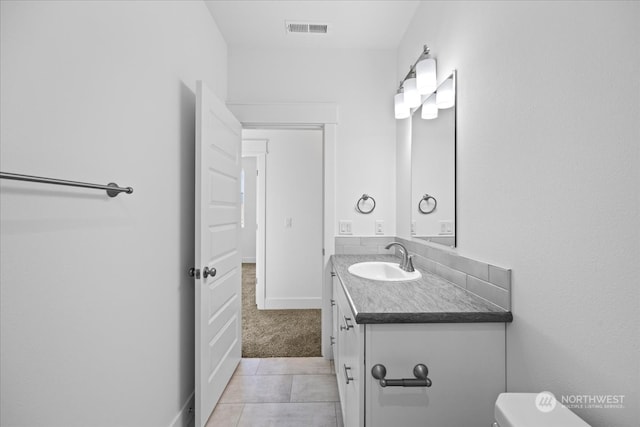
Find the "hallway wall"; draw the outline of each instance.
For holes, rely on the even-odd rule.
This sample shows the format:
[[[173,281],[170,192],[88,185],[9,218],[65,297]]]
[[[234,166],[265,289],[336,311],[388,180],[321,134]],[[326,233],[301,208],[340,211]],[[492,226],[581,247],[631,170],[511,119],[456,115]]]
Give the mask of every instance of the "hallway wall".
[[[256,175],[257,167],[257,158],[255,157],[242,157],[242,167],[244,171],[244,226],[241,233],[242,243],[242,257],[243,263],[256,263],[257,227],[257,179]]]
[[[243,139],[267,140],[266,169],[261,179],[265,179],[266,186],[265,197],[266,206],[265,233],[266,237],[264,270],[265,274],[264,288],[265,292],[264,309],[301,309],[320,308],[322,303],[323,235],[323,134],[321,130],[275,129],[243,129]]]
[[[2,180],[0,184],[1,374],[0,425],[5,426],[106,426],[165,427],[183,424],[179,412],[193,391],[194,352],[193,281],[185,274],[193,262],[195,81],[202,78],[222,100],[226,100],[226,45],[204,3],[175,1],[147,2],[1,1],[0,92],[1,148],[0,167],[3,171],[101,183],[113,182],[134,188],[134,193],[110,199],[104,192]]]

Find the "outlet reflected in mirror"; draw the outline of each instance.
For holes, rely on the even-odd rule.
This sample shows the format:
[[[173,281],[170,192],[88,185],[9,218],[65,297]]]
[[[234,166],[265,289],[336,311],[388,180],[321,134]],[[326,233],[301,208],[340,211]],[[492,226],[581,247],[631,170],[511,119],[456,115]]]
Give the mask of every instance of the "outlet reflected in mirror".
[[[437,92],[423,98],[422,107],[415,110],[412,116],[411,156],[412,160],[411,234],[415,238],[452,247],[456,247],[456,75],[455,71],[439,85]]]

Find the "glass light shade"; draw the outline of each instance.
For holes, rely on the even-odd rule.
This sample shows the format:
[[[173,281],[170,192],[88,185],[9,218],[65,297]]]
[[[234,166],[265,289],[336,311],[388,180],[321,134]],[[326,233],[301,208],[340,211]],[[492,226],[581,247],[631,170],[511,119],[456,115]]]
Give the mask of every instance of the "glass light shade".
[[[427,95],[433,92],[437,89],[436,68],[436,61],[432,58],[425,58],[416,64],[416,72],[417,90],[422,95]]]
[[[443,82],[437,90],[436,97],[436,104],[439,109],[444,109],[449,108],[453,106],[455,102],[455,95],[453,85],[453,80],[450,78]]]
[[[410,117],[410,109],[404,102],[404,95],[401,91],[394,96],[395,112],[395,119],[404,119]]]
[[[414,108],[420,106],[421,102],[421,97],[417,89],[417,85],[416,78],[409,78],[403,83],[404,93],[404,101],[405,105],[409,108]]]
[[[438,117],[438,108],[436,104],[435,96],[432,95],[423,103],[421,113],[421,119],[434,119]]]

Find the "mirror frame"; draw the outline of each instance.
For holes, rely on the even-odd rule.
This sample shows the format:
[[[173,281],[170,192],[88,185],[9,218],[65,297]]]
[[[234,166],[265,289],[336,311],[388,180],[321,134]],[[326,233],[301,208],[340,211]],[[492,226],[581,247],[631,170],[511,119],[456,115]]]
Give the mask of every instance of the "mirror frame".
[[[415,237],[411,232],[414,215],[414,209],[418,209],[413,204],[413,141],[413,132],[411,132],[411,174],[410,179],[411,185],[410,198],[409,202],[411,206],[410,211],[410,224],[409,228],[412,241],[428,244],[433,244],[442,247],[456,248],[458,243],[458,197],[458,166],[457,161],[458,155],[457,132],[457,127],[458,111],[457,113],[458,101],[457,70],[453,69],[438,85],[438,89],[448,79],[453,79],[454,103],[453,108],[454,118],[453,122],[454,126],[453,133],[453,162],[454,199],[453,232],[453,245],[448,245],[421,238]],[[422,96],[422,104],[411,111],[411,119],[413,123],[414,117],[423,120],[416,115],[426,100],[437,92],[437,90],[431,94]]]

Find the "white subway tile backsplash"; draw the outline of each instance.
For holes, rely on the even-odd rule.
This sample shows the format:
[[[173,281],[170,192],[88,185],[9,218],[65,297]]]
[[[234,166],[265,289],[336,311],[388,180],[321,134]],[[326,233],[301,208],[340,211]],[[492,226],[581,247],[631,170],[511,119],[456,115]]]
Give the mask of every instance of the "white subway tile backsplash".
[[[509,291],[511,290],[511,270],[505,269],[491,265],[488,266],[489,273],[489,277],[488,281],[495,285],[499,286]]]
[[[335,245],[338,246],[338,245],[343,246],[349,245],[358,246],[361,244],[360,237],[335,237]]]
[[[473,276],[467,276],[467,290],[501,307],[506,310],[510,310],[510,292],[502,288],[481,280]]]
[[[463,288],[466,288],[467,280],[467,275],[463,272],[456,270],[442,264],[438,263],[436,265],[436,274],[453,283]]]
[[[340,251],[338,251],[338,247],[336,245],[336,254],[354,255],[361,254],[378,254],[378,247],[374,246],[362,246],[346,245],[340,247]]]
[[[362,246],[384,246],[394,241],[394,238],[391,236],[386,236],[382,237],[361,237],[360,240]]]
[[[456,255],[451,256],[452,267],[458,270],[486,281],[489,280],[489,268],[488,264],[476,261],[471,259]]]
[[[413,260],[414,265],[415,267],[423,269],[431,273],[437,274],[437,265],[439,264],[434,261],[421,256],[415,256]]]

